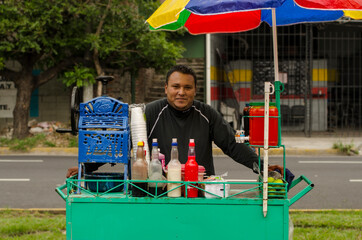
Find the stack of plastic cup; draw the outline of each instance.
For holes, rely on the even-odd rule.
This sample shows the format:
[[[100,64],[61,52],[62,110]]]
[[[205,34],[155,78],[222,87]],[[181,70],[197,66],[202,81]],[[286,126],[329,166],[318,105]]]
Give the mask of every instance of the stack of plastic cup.
[[[144,141],[144,148],[146,151],[146,160],[149,164],[150,159],[150,155],[149,150],[147,139],[147,134],[146,123],[144,114],[143,107],[137,106],[132,106],[132,104],[130,108],[131,110],[131,119],[130,123],[132,142],[134,156],[136,156],[137,147],[137,143],[140,141]]]

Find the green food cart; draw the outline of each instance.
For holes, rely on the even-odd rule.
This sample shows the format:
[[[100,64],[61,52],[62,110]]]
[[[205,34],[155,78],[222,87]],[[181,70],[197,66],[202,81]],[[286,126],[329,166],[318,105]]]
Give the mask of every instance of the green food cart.
[[[119,118],[117,127],[124,131],[120,137],[116,139],[117,131],[108,132],[103,130],[108,127],[115,128],[112,124],[107,126],[99,125],[99,121],[92,123],[92,117],[97,113],[97,109],[113,109],[113,114],[105,113],[113,118],[116,110],[126,116],[128,108],[115,99],[102,97],[81,105],[79,124],[80,139],[79,156],[82,156],[82,162],[87,162],[94,155],[97,162],[113,162],[112,155],[123,156],[118,162],[126,164],[124,173],[116,178],[91,179],[86,177],[82,178],[79,170],[79,175],[67,179],[65,184],[55,189],[66,202],[66,236],[68,240],[131,239],[188,239],[284,239],[289,239],[289,207],[313,188],[312,182],[303,175],[299,177],[288,186],[285,180],[282,184],[267,183],[264,176],[259,175],[258,181],[252,182],[232,182],[228,181],[210,182],[170,182],[179,183],[180,188],[186,188],[190,185],[199,189],[200,197],[196,198],[188,198],[186,190],[186,196],[175,198],[167,197],[167,192],[153,194],[147,193],[147,197],[132,197],[132,188],[141,180],[131,180],[126,176],[130,173],[129,162],[130,148],[128,120]],[[120,155],[115,147],[105,147],[108,156],[103,158],[96,154],[89,149],[98,149],[93,145],[101,141],[117,142],[122,136],[123,141],[118,150],[124,152]],[[300,183],[304,183],[305,187],[288,199],[287,188],[292,189]],[[283,162],[285,171],[285,148],[280,142],[280,112],[279,115],[279,132],[277,148],[283,147]],[[209,184],[218,184],[220,192],[216,193],[205,190]],[[280,110],[279,96],[281,88],[276,82],[276,107]],[[145,181],[160,184],[170,183],[166,181]],[[103,112],[97,116],[100,120],[105,116]],[[107,106],[114,103],[117,107]],[[74,109],[80,108],[75,104]],[[100,127],[102,130],[93,130]],[[83,146],[85,142],[89,146]]]

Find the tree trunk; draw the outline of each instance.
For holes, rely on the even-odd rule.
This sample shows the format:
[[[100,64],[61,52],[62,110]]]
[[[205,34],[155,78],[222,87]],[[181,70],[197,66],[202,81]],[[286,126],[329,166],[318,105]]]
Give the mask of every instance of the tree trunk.
[[[19,79],[15,79],[15,86],[17,89],[16,105],[13,111],[13,125],[14,129],[13,134],[13,138],[23,139],[29,135],[28,122],[29,119],[30,103],[32,91],[34,90],[34,83],[32,74],[30,73],[22,75]]]

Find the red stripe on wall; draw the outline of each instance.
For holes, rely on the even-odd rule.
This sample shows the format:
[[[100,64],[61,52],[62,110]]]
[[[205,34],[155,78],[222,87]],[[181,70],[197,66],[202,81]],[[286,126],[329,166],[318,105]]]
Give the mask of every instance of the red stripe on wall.
[[[236,98],[239,101],[250,101],[251,97],[251,89],[249,88],[239,88],[237,91],[233,92],[233,89],[231,88],[227,88],[211,87],[211,100],[233,99]],[[234,98],[234,93],[235,95],[235,97]]]
[[[312,95],[314,99],[317,98],[327,99],[328,97],[328,88],[326,87],[313,87],[312,90]]]

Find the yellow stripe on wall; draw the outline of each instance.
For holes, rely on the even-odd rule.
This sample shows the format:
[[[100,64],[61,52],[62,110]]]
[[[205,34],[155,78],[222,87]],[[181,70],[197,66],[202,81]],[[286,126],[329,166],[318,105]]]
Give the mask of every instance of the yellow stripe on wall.
[[[337,78],[337,74],[338,74],[336,69],[313,69],[312,80],[315,81],[324,81],[335,82]]]
[[[251,82],[252,80],[252,70],[246,69],[248,70],[242,69],[236,69],[228,73],[228,77],[231,83],[246,82]],[[211,80],[216,81],[222,81],[227,79],[226,76],[225,71],[215,66],[211,66],[210,68],[211,74],[210,76]],[[223,75],[223,80],[222,78]]]
[[[218,80],[218,76],[223,76],[220,74],[224,74],[222,73],[224,72],[215,66],[211,66],[210,69],[210,76],[211,80],[216,81]]]
[[[231,72],[228,73],[229,78],[230,82],[234,83],[241,82],[251,82],[252,80],[252,70],[248,69],[236,69]]]

